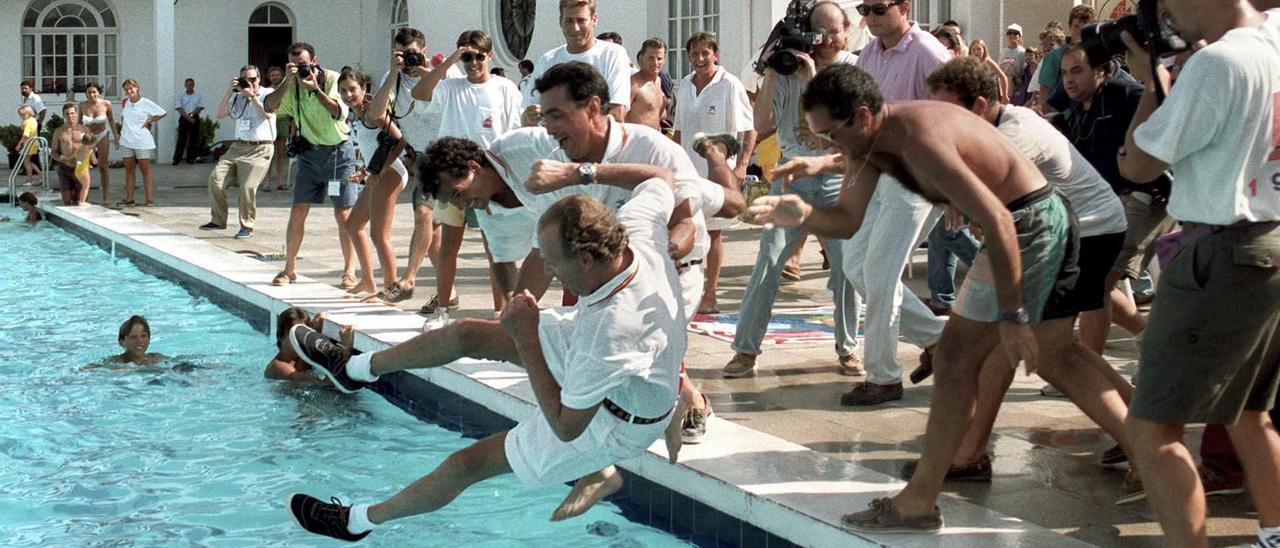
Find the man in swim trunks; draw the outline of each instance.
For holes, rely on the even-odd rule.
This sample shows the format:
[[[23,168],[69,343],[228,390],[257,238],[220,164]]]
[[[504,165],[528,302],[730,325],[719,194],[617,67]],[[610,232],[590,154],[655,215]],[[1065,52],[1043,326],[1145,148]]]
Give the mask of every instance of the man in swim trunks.
[[[303,360],[325,372],[338,389],[352,392],[390,372],[445,365],[465,356],[517,364],[526,368],[539,410],[508,431],[495,434],[453,454],[426,476],[381,503],[348,507],[300,494],[289,496],[289,511],[299,525],[313,533],[345,540],[360,540],[377,525],[398,518],[439,510],[473,483],[511,472],[529,487],[537,488],[579,480],[552,519],[575,516],[622,485],[614,464],[643,453],[664,431],[676,403],[680,362],[687,348],[686,321],[675,264],[668,254],[668,221],[675,206],[672,180],[654,178],[637,185],[616,216],[601,202],[585,194],[568,195],[554,203],[540,218],[536,230],[546,268],[581,299],[573,306],[540,311],[528,290],[512,297],[499,320],[464,319],[377,353],[353,355],[346,347],[333,344],[304,326],[294,326],[288,340]]]
[[[805,90],[800,102],[814,134],[834,143],[844,155],[793,159],[774,172],[785,179],[813,175],[821,171],[843,171],[847,179],[835,206],[815,207],[792,195],[760,197],[750,210],[771,226],[803,226],[815,234],[846,239],[858,230],[882,172],[894,177],[908,189],[932,201],[949,203],[985,230],[986,238],[939,342],[935,362],[940,390],[934,390],[922,458],[909,486],[895,497],[873,500],[869,510],[844,516],[845,524],[865,532],[925,532],[941,530],[943,519],[935,504],[950,463],[973,416],[979,373],[989,354],[1001,345],[1010,365],[1025,362],[1030,373],[1045,361],[1045,371],[1075,401],[1119,402],[1119,396],[1080,356],[1070,328],[1074,311],[1069,298],[1077,277],[1076,250],[1078,244],[1074,216],[1065,202],[1051,187],[1033,163],[986,121],[957,106],[935,101],[885,103],[872,77],[856,67],[835,64],[819,73]],[[1103,416],[1086,405],[1090,417],[1122,438],[1122,417]]]
[[[80,121],[75,103],[67,103],[62,108],[64,119],[68,121],[54,133],[50,156],[56,162],[56,168],[59,178],[59,184],[64,205],[78,205],[86,203],[90,185],[89,172],[92,162],[93,146],[95,142],[94,135]]]

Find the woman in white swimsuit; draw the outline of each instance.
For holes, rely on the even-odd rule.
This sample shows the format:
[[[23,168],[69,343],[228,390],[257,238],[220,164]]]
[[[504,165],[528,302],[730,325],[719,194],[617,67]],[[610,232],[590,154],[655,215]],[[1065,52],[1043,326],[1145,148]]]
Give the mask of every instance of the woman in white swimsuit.
[[[81,121],[95,137],[96,156],[98,160],[98,170],[100,175],[103,205],[109,205],[109,159],[110,155],[108,134],[114,131],[115,123],[111,102],[101,97],[101,86],[96,83],[90,83],[85,87],[86,100],[79,104],[79,111],[81,115]]]

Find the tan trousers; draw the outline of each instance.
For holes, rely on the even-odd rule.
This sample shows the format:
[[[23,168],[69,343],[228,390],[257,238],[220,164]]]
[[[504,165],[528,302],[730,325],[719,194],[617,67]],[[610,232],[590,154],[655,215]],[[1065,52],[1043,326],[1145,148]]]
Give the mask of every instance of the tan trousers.
[[[208,188],[212,202],[211,211],[211,222],[223,226],[227,225],[228,207],[226,187],[239,185],[240,191],[238,208],[239,212],[239,221],[242,228],[252,230],[256,216],[256,193],[259,185],[268,173],[274,151],[273,144],[254,145],[243,142],[235,142],[215,165],[209,177]]]

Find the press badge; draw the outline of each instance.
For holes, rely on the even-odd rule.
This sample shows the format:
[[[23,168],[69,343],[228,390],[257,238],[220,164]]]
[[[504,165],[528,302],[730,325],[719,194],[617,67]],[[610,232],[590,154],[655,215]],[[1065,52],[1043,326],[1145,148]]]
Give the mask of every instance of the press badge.
[[[337,179],[333,179],[328,182],[328,192],[329,196],[341,196],[341,189],[342,181]]]
[[[247,132],[252,131],[252,125],[250,120],[245,119],[237,120],[237,131],[242,132]]]

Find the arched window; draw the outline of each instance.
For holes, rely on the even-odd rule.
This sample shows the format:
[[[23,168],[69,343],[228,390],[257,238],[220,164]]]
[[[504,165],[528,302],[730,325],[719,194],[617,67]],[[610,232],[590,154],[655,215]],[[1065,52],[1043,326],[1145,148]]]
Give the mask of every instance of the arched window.
[[[409,27],[409,12],[407,0],[395,0],[392,9],[391,31],[393,35],[401,28]]]
[[[288,60],[288,47],[293,41],[293,17],[285,6],[269,1],[257,7],[250,16],[248,26],[248,62],[258,67],[265,72],[271,67],[284,67]]]
[[[104,0],[33,0],[24,13],[21,35],[22,47],[22,79],[34,83],[39,93],[62,94],[73,91],[82,93],[88,83],[97,82],[103,86],[104,95],[117,95],[118,58],[117,43],[117,24],[113,12]]]

